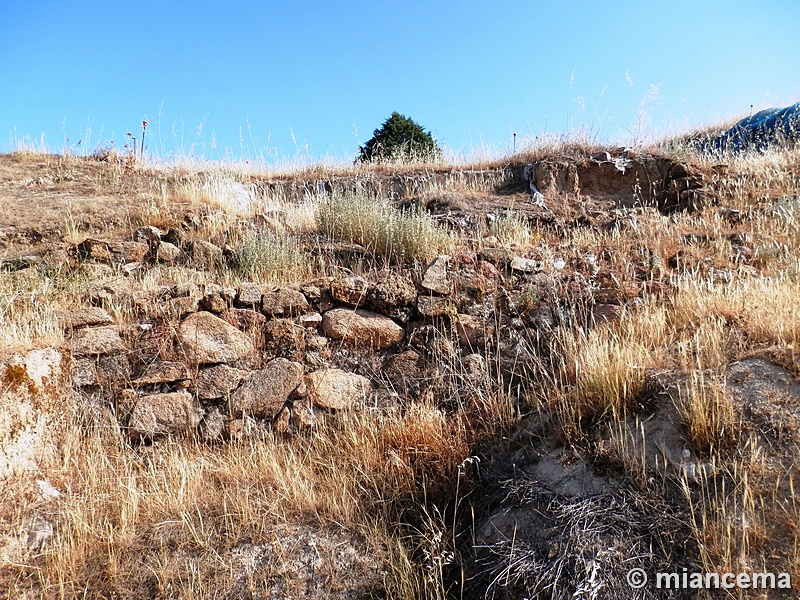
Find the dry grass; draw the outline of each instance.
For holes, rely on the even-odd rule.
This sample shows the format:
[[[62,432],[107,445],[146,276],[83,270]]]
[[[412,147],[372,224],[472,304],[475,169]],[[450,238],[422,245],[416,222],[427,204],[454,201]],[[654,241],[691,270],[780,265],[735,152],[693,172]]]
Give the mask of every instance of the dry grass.
[[[398,549],[388,532],[380,533],[380,528],[398,518],[398,509],[407,508],[410,496],[443,493],[468,452],[465,433],[437,408],[415,404],[405,415],[373,416],[369,414],[345,416],[342,423],[289,440],[271,432],[257,439],[211,447],[187,440],[173,440],[152,448],[131,449],[120,430],[112,426],[102,427],[91,420],[69,432],[63,442],[61,464],[48,472],[48,480],[62,492],[57,502],[57,538],[45,548],[34,570],[45,597],[73,597],[86,588],[124,597],[148,597],[153,586],[180,597],[214,597],[214,589],[231,576],[230,550],[243,542],[269,537],[277,525],[302,522],[366,532],[374,545]],[[169,558],[168,548],[187,550],[205,565],[192,579],[185,564],[178,573]],[[20,564],[11,567],[20,590],[28,568]]]
[[[664,349],[670,343],[665,310],[657,305],[648,305],[639,311],[623,315],[619,324],[614,326],[602,326],[589,330],[579,328],[564,333],[559,341],[562,364],[560,371],[561,390],[554,397],[563,427],[569,432],[580,432],[583,419],[594,421],[625,419],[631,403],[643,390],[648,370],[663,366],[666,360]]]
[[[232,256],[231,266],[244,278],[251,280],[255,279],[271,283],[289,283],[307,279],[311,275],[308,265],[308,260],[298,240],[286,234],[281,235],[266,231],[260,231],[247,236]]]
[[[426,213],[415,210],[399,210],[379,198],[365,194],[353,193],[333,196],[319,206],[317,219],[321,233],[336,239],[361,245],[377,258],[383,259],[391,263],[408,264],[428,262],[440,254],[450,251],[456,242],[447,232],[437,226]]]
[[[678,412],[687,428],[689,441],[695,450],[706,455],[718,455],[727,451],[736,443],[740,428],[740,424],[734,403],[726,392],[724,381],[707,380],[701,371],[691,372],[685,385],[681,387],[676,403]]]
[[[517,213],[512,212],[501,216],[494,220],[489,227],[489,234],[496,237],[503,244],[514,244],[520,247],[525,247],[536,241],[536,235],[532,232],[530,227],[523,217]]]

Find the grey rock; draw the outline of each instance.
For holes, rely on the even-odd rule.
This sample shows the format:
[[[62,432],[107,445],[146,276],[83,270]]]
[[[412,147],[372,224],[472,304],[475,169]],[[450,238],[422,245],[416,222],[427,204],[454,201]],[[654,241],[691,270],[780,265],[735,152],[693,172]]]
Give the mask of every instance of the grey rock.
[[[130,434],[134,437],[140,437],[151,439],[161,436],[189,433],[199,425],[203,414],[195,399],[188,392],[179,392],[141,396],[137,400],[129,421]]]
[[[180,261],[183,257],[183,253],[179,247],[168,242],[161,241],[156,248],[156,258],[157,262],[168,264],[174,264]]]
[[[305,296],[300,292],[289,288],[279,287],[265,292],[262,299],[262,311],[265,315],[282,317],[295,316],[305,313],[310,309],[309,304]]]
[[[231,307],[229,303],[224,299],[220,293],[208,293],[199,301],[199,308],[206,311],[216,314],[219,314]]]
[[[182,282],[170,287],[167,292],[174,298],[189,297],[196,298],[199,294],[196,283],[189,281],[191,282]]]
[[[207,441],[219,441],[223,436],[227,420],[226,416],[220,411],[218,407],[211,407],[206,413],[201,423],[200,430],[203,439]]]
[[[445,295],[450,294],[452,290],[452,282],[448,274],[448,265],[450,261],[450,257],[446,255],[440,255],[429,265],[424,274],[421,285],[424,289],[436,294]]]
[[[326,336],[339,340],[344,340],[353,344],[376,350],[384,349],[400,342],[404,336],[404,330],[390,318],[370,311],[356,309],[356,310],[340,308],[328,311],[323,316],[322,329]]]
[[[307,329],[295,323],[290,319],[271,319],[264,327],[264,350],[267,355],[274,356],[280,356],[293,360],[302,360],[306,345]]]
[[[323,408],[338,410],[348,409],[358,402],[364,400],[372,388],[370,381],[365,377],[338,369],[327,369],[314,372],[307,375],[304,380],[306,397],[316,406]]]
[[[166,302],[159,303],[158,307],[160,312],[160,317],[167,321],[177,321],[182,319],[186,316],[199,310],[199,302],[197,298],[189,296],[183,296],[168,299]]]
[[[254,345],[251,338],[222,319],[207,312],[198,312],[190,315],[181,324],[178,331],[180,343],[189,360],[194,364],[233,362],[246,357],[253,353]]]
[[[92,356],[122,352],[127,349],[120,335],[118,326],[107,326],[102,327],[80,329],[74,332],[69,344],[73,355],[77,357]]]
[[[369,284],[364,278],[357,276],[348,276],[333,280],[330,285],[330,293],[333,300],[345,304],[356,307],[361,306],[365,303],[369,289]]]
[[[522,257],[514,257],[510,263],[510,268],[515,271],[526,273],[535,273],[543,270],[544,264],[540,261]]]
[[[448,298],[431,296],[420,296],[417,300],[417,308],[420,314],[427,317],[436,317],[446,315],[454,310],[454,306]]]
[[[130,379],[131,373],[130,364],[126,353],[110,355],[102,355],[97,358],[96,367],[97,379],[97,383],[108,388],[115,388],[124,384]]]
[[[188,367],[185,363],[176,361],[158,361],[147,365],[143,372],[130,383],[135,386],[142,386],[151,385],[159,383],[168,383],[190,379],[191,375]]]
[[[214,269],[220,267],[223,262],[223,254],[222,249],[212,243],[201,240],[197,240],[192,242],[189,248],[189,255],[192,263],[198,267],[204,269]]]
[[[98,384],[98,380],[95,368],[95,360],[90,358],[78,358],[71,361],[70,368],[72,386],[76,388],[83,387],[93,386]]]
[[[68,311],[63,311],[56,314],[62,326],[66,329],[75,329],[92,326],[110,325],[114,322],[113,317],[104,309],[97,307],[90,307]]]
[[[410,278],[397,274],[390,274],[370,288],[368,295],[367,306],[376,312],[406,321],[417,298],[417,287]]]
[[[315,329],[321,325],[322,321],[322,314],[315,312],[311,313],[305,314],[299,317],[299,324],[303,327],[310,329]]]
[[[243,378],[247,375],[246,371],[221,364],[212,367],[201,369],[194,383],[195,392],[200,400],[208,400],[227,397],[239,385]]]
[[[143,242],[123,241],[124,242],[101,240],[88,238],[76,246],[76,253],[80,261],[91,260],[112,265],[116,265],[143,261],[149,250],[149,245]]]
[[[230,415],[248,415],[258,418],[273,418],[281,411],[290,395],[300,383],[303,371],[302,364],[290,361],[284,358],[275,358],[262,369],[251,373],[245,377],[238,389],[231,396],[229,401]]]
[[[324,424],[324,415],[319,411],[307,400],[303,400],[294,402],[290,413],[289,424],[297,430],[304,430],[318,427]]]
[[[133,233],[133,241],[138,242],[142,242],[155,245],[161,241],[161,238],[167,233],[153,225],[140,227]]]
[[[263,291],[261,287],[254,283],[243,283],[237,288],[236,297],[234,303],[236,307],[260,310],[263,296]]]

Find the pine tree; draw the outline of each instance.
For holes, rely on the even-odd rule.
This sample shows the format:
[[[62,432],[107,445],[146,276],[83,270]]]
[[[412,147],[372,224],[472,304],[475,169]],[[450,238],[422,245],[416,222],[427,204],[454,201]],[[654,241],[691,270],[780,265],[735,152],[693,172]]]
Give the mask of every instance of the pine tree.
[[[370,161],[378,159],[398,159],[405,160],[419,158],[438,157],[441,151],[433,137],[414,121],[394,111],[380,128],[375,130],[371,139],[359,148],[360,154],[356,161]]]

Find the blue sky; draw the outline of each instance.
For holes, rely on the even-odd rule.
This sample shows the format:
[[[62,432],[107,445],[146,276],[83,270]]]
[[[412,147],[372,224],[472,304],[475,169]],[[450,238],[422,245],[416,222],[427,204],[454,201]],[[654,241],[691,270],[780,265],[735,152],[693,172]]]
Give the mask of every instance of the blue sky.
[[[112,139],[122,147],[128,131],[139,137],[143,117],[149,120],[147,146],[149,153],[192,153],[210,158],[348,160],[394,110],[416,119],[451,151],[469,154],[488,148],[498,153],[510,149],[513,131],[521,144],[537,135],[580,131],[601,142],[626,144],[749,112],[751,103],[756,109],[800,102],[800,3],[795,0],[675,0],[663,4],[644,0],[578,1],[300,2],[81,0],[0,0],[0,151],[12,150],[20,139],[38,141],[43,133],[49,150],[59,151],[68,146],[82,153]]]

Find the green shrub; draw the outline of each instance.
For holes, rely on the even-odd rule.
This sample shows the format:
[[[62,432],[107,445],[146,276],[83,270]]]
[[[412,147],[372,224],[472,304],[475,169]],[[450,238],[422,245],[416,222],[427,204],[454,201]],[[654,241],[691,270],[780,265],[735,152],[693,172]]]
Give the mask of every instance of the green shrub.
[[[380,128],[375,130],[371,139],[363,146],[359,148],[360,153],[357,161],[369,161],[386,159],[395,160],[411,160],[437,158],[441,155],[441,151],[433,137],[414,121],[394,111]]]

